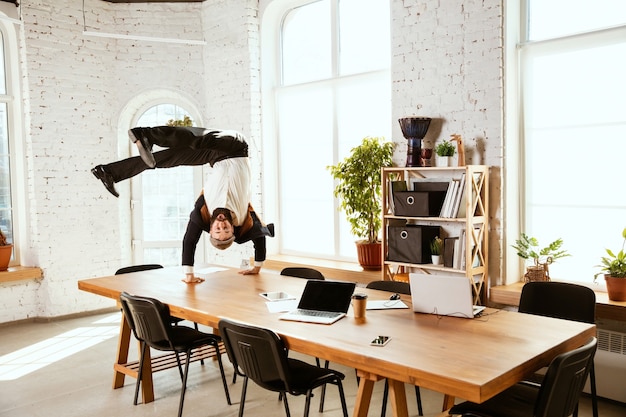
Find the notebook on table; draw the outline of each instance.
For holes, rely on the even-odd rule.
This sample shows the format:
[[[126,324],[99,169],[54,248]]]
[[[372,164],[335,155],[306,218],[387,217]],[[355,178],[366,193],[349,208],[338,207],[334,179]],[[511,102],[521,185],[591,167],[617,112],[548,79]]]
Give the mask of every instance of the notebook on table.
[[[285,320],[325,324],[331,324],[345,316],[350,306],[351,300],[356,284],[351,282],[324,280],[307,280],[305,287],[296,309],[280,316],[280,319]]]
[[[472,287],[466,276],[455,276],[433,275],[414,273],[409,274],[409,275],[413,308],[414,312],[468,318],[473,318],[481,314],[485,307],[473,305],[473,300]]]

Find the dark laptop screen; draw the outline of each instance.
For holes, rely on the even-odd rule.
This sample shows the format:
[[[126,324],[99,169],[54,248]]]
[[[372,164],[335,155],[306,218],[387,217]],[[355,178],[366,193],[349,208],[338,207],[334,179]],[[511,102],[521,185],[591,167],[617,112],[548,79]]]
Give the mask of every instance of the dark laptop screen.
[[[308,280],[297,308],[310,310],[339,312],[346,313],[350,305],[352,295],[357,284],[349,282],[322,280]]]

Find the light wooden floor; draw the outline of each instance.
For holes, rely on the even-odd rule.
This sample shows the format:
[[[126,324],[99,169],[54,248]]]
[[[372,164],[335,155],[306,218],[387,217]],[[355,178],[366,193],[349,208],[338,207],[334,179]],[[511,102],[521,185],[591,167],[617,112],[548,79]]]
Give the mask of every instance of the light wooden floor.
[[[155,402],[133,406],[134,379],[128,378],[124,388],[112,390],[112,365],[116,348],[119,312],[45,323],[31,323],[0,326],[0,417],[47,417],[174,416],[177,412],[180,389],[180,379],[175,369],[155,373]],[[191,366],[184,412],[185,417],[237,416],[241,385],[241,379],[229,387],[234,405],[227,406],[217,367],[210,362],[202,366],[197,362]],[[285,416],[277,396],[250,383],[244,416],[250,417]],[[313,399],[310,417],[333,417],[342,415],[336,388],[328,386],[325,413],[318,413],[319,396]],[[422,388],[422,399],[426,417],[433,417],[441,412],[442,395]],[[334,364],[330,365],[346,374],[344,385],[350,414],[356,394],[356,384],[353,370]],[[600,402],[600,417],[621,417],[626,415],[626,405]],[[380,416],[382,391],[382,384],[378,382],[368,416]],[[289,397],[292,416],[302,416],[304,402],[302,397]],[[418,416],[413,387],[407,387],[410,416]],[[591,416],[588,397],[582,400],[581,417]],[[227,378],[231,383],[232,369],[228,361],[224,357],[227,368]]]

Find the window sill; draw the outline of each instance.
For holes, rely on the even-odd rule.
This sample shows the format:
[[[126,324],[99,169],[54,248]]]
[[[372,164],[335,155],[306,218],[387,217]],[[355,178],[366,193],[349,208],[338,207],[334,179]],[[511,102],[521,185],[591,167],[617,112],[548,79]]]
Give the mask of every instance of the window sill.
[[[12,266],[7,269],[9,270],[0,272],[0,283],[27,280],[35,280],[43,278],[43,273],[41,269],[37,267]]]
[[[319,270],[328,279],[333,279],[354,281],[361,284],[366,284],[372,281],[381,280],[382,276],[381,271],[364,271],[358,263],[336,261],[281,255],[273,255],[263,263],[263,269],[275,270],[279,272],[286,267],[309,267]]]

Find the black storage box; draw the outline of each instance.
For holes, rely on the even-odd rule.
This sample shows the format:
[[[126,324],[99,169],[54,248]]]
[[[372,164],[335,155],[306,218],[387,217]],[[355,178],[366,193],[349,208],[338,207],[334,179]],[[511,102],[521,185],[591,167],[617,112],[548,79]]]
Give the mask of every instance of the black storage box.
[[[394,205],[394,214],[398,216],[423,217],[439,217],[443,205],[449,182],[418,181],[413,184],[414,191],[396,191],[393,193]]]
[[[431,263],[430,243],[434,238],[440,234],[440,227],[434,226],[404,225],[406,226],[388,226],[387,235],[388,247],[387,256],[387,260],[392,261],[416,264],[420,264]]]

